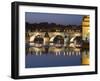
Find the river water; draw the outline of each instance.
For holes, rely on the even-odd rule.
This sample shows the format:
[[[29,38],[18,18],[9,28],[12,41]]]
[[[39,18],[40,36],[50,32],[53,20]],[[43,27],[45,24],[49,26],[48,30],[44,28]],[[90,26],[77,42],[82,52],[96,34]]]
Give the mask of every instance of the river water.
[[[52,67],[67,66],[78,66],[82,65],[82,56],[83,52],[66,52],[68,53],[61,52],[57,54],[55,53],[37,53],[37,54],[33,52],[34,53],[28,53],[25,57],[25,66],[26,68],[30,68],[45,67]]]

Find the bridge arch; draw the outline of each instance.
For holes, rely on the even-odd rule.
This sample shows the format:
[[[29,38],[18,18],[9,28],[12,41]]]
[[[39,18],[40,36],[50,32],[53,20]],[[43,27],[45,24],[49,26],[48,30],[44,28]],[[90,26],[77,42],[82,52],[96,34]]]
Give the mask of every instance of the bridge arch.
[[[78,33],[74,34],[74,35],[70,40],[70,42],[75,42],[73,41],[77,38],[75,37],[80,37],[82,35],[79,33]]]
[[[76,46],[80,47],[81,46],[81,38],[82,40],[81,35],[82,34],[78,33],[76,34],[70,39],[70,43],[69,46],[72,47],[78,47]],[[77,42],[80,43],[80,44],[77,44]]]
[[[35,33],[30,37],[29,41],[31,42],[29,43],[31,47],[32,46],[41,47],[43,45],[44,39],[43,34],[41,33]]]

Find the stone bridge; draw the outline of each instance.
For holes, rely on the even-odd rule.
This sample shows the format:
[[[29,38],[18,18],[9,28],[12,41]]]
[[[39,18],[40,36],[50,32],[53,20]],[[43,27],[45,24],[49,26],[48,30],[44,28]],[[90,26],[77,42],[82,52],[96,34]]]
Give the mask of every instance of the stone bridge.
[[[64,44],[70,43],[69,44],[69,46],[74,47],[75,45],[75,39],[78,37],[82,37],[82,36],[81,32],[77,31],[77,32],[72,31],[66,32],[61,32],[57,31],[55,32],[47,32],[49,39],[50,44],[52,44],[55,38],[58,36],[63,39],[61,40],[64,40]],[[37,36],[40,36],[43,40],[45,44],[46,39],[45,41],[45,36],[46,32],[30,32],[29,34],[28,43],[29,41],[31,46],[32,45],[35,43],[33,42]]]

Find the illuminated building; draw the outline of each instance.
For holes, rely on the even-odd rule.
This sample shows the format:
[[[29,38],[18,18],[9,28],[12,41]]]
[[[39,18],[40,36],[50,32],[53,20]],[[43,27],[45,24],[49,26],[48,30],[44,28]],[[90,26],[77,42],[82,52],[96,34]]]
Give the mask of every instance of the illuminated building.
[[[82,65],[88,65],[90,63],[89,60],[89,52],[85,52],[87,51],[83,52],[82,53],[82,58],[81,60],[82,62],[81,61]]]
[[[89,49],[89,40],[90,36],[89,38],[90,30],[90,17],[89,16],[85,16],[83,17],[82,26],[82,33],[83,47],[83,51],[85,49]],[[82,64],[84,65],[85,64],[89,64],[89,52],[82,52]]]
[[[89,33],[90,29],[90,17],[89,16],[85,16],[83,17],[82,26],[82,39],[85,40],[89,40],[89,35],[90,31]]]

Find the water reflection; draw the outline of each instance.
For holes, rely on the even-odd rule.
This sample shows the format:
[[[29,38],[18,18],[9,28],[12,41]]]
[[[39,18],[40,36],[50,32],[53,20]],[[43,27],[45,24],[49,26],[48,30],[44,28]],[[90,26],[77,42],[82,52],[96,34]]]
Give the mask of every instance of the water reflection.
[[[85,49],[83,50],[82,48],[78,48],[62,47],[58,47],[58,48],[54,46],[48,46],[36,47],[32,46],[31,48],[30,46],[26,48],[26,55],[27,53],[26,58],[26,68],[41,67],[47,67],[62,66],[69,66],[84,65],[89,65],[89,49]]]
[[[70,56],[75,55],[73,56],[83,55],[81,56],[85,57],[89,58],[89,49],[82,50],[82,48],[70,48],[64,47],[58,48],[54,46],[48,47],[49,46],[41,47],[37,47],[31,46],[33,47],[27,47],[26,50],[26,54],[37,55],[39,56],[44,54],[45,55],[51,54],[52,55],[57,55],[55,56],[59,55]]]

